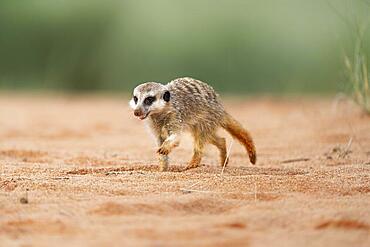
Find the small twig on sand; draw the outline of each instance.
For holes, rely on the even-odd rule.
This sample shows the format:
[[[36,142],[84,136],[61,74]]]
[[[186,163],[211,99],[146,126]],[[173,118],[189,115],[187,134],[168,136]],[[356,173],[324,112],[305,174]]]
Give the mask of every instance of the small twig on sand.
[[[182,191],[186,193],[196,192],[207,193],[214,193],[216,192],[209,191],[205,191],[190,189],[192,188],[196,185],[197,185],[202,181],[199,181],[191,185],[187,188],[181,188],[180,191]],[[233,138],[232,140],[227,151],[226,158],[224,162],[222,170],[220,175],[223,176],[223,175],[225,168],[230,156],[231,150],[234,140]]]
[[[345,152],[348,152],[352,144],[353,138],[354,137],[350,137],[349,142],[348,141],[347,145],[345,149]]]
[[[54,177],[50,179],[57,180],[67,180],[71,178],[69,177]]]
[[[257,186],[255,186],[255,191],[251,192],[236,193],[234,192],[224,192],[208,191],[204,190],[186,189],[181,189],[179,190],[185,193],[197,192],[198,193],[216,194],[230,194],[228,195],[237,194],[244,195],[253,196],[255,201],[259,200],[258,199],[258,197]],[[270,194],[274,195],[275,194],[282,194],[282,192],[263,192],[259,194],[266,194],[264,195]]]
[[[300,162],[305,161],[303,162],[311,160],[308,158],[298,158],[296,159],[290,159],[282,161],[281,163],[285,163],[283,164],[287,163]]]
[[[345,147],[341,147],[339,146],[335,147],[329,152],[324,154],[327,159],[333,159],[333,155],[336,154],[336,158],[342,158],[342,159],[347,157],[352,151],[350,149],[352,145],[354,138],[354,136],[351,136],[349,140]]]
[[[351,136],[345,148],[342,150],[341,151],[339,155],[340,158],[344,158],[349,154],[351,153],[350,149],[352,144],[353,139],[353,135],[352,138]]]
[[[226,163],[228,162],[230,156],[231,150],[234,140],[233,138],[232,140],[227,151],[226,159],[225,159],[221,173],[221,177],[223,175],[225,167],[226,167]]]
[[[197,192],[200,193],[216,193],[218,192],[210,191],[206,191],[191,189],[181,189],[179,190],[185,193]]]
[[[200,183],[202,181],[199,181],[195,183],[190,186],[189,185],[189,189]]]
[[[180,188],[180,191],[188,193],[195,192],[203,192],[205,191],[194,190],[190,188],[192,188],[196,185],[200,183],[202,181],[199,181],[191,185],[187,188]]]

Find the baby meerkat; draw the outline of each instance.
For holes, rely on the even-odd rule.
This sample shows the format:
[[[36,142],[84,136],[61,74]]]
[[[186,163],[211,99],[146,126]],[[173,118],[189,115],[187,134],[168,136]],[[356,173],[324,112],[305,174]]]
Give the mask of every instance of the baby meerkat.
[[[134,111],[134,115],[141,120],[148,119],[149,126],[156,138],[159,147],[157,151],[159,155],[160,169],[164,172],[168,166],[168,154],[179,144],[182,131],[190,131],[194,139],[194,152],[191,160],[186,168],[187,169],[198,167],[201,161],[205,144],[209,143],[214,145],[219,149],[221,166],[228,163],[227,156],[226,143],[225,139],[217,135],[217,130],[220,126],[227,131],[245,147],[248,153],[251,164],[256,164],[256,150],[252,139],[248,131],[243,128],[242,125],[226,112],[218,97],[218,95],[211,86],[201,81],[191,78],[186,77],[176,79],[165,85],[155,82],[149,82],[138,85],[134,90],[130,105]]]

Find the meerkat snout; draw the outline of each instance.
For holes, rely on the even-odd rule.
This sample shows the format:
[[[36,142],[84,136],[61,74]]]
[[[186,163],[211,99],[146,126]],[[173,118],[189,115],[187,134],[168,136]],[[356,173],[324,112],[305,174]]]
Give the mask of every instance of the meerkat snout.
[[[134,115],[137,117],[139,117],[143,115],[143,111],[142,113],[141,109],[137,109],[135,110],[134,111]]]

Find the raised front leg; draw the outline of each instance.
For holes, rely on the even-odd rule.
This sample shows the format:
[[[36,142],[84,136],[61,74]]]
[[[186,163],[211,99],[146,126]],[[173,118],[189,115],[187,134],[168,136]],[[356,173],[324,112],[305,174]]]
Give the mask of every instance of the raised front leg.
[[[157,153],[158,153],[162,155],[168,155],[173,149],[174,148],[178,146],[180,141],[180,137],[178,133],[171,133],[163,142],[157,151]]]
[[[159,159],[161,171],[167,170],[168,164],[168,155],[173,149],[179,145],[181,135],[182,131],[182,127],[178,121],[170,121],[171,119],[175,119],[173,115],[169,115],[166,119],[157,120],[156,128],[156,132],[158,137],[158,143],[159,147],[157,151],[159,155]]]

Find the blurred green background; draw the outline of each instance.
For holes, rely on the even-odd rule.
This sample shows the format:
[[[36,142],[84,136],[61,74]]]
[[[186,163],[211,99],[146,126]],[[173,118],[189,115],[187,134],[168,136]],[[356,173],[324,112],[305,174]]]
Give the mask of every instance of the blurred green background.
[[[268,0],[264,1],[232,0],[189,0],[185,1],[165,0],[148,0],[62,1],[30,0],[26,1],[2,0],[0,4],[0,87],[4,89],[90,90],[125,91],[131,90],[133,86],[145,81],[167,82],[177,77],[190,76],[209,82],[218,90],[238,93],[335,92],[340,88],[344,78],[342,71],[344,54],[352,52],[354,39],[353,30],[348,23],[363,22],[370,11],[370,0],[351,0]],[[369,31],[365,39],[369,42]],[[368,45],[365,51],[370,54]]]

